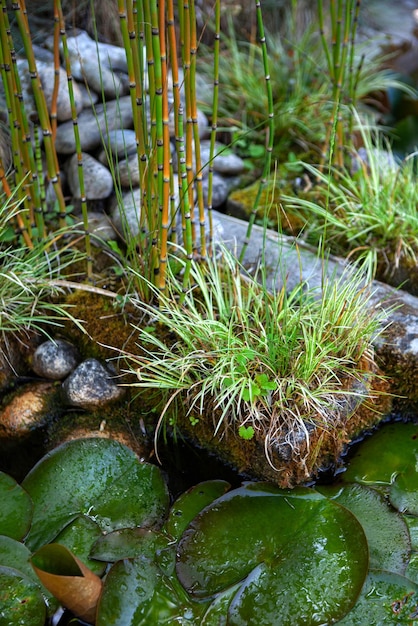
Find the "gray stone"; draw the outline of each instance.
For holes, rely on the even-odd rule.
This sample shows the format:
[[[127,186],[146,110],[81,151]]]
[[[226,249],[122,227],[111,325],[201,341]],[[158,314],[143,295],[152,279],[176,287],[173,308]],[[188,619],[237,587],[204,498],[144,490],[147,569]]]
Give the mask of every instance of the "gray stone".
[[[238,183],[238,179],[234,177],[226,177],[214,171],[212,181],[212,208],[219,208],[227,199],[230,192]],[[204,178],[202,182],[204,202],[206,207],[208,204],[209,178]]]
[[[132,156],[122,160],[117,164],[118,179],[122,187],[129,188],[139,185],[140,181],[140,174],[137,154],[135,152]]]
[[[85,192],[86,198],[90,200],[107,198],[113,192],[113,181],[112,176],[109,170],[92,156],[83,152],[82,158]],[[79,200],[81,196],[79,178],[79,161],[76,153],[69,160],[67,167],[67,172],[68,182],[72,195]]]
[[[115,129],[104,135],[104,145],[119,159],[136,153],[137,149],[135,131],[131,129]],[[99,160],[103,163],[102,156],[102,152]]]
[[[70,343],[64,340],[57,339],[46,341],[39,345],[35,351],[32,358],[32,369],[39,377],[55,380],[62,380],[76,367],[80,360],[78,350]]]
[[[72,116],[67,75],[63,68],[59,68],[59,86],[57,100],[57,118],[59,122],[70,120]],[[37,61],[37,66],[42,85],[48,108],[50,112],[53,100],[53,93],[55,74],[54,66],[50,64]],[[79,114],[83,107],[83,98],[81,92],[77,83],[73,81],[73,91],[76,113]]]
[[[97,105],[94,109],[84,109],[78,117],[78,125],[82,150],[89,151],[98,148],[102,142],[102,138],[105,133],[111,131],[116,128],[126,128],[131,126],[133,119],[130,96],[126,96],[115,100],[108,101],[105,105],[101,104]],[[56,141],[55,143],[57,152],[63,154],[73,154],[76,150],[73,124],[71,120],[60,125],[57,130]]]
[[[118,400],[125,394],[125,389],[117,384],[115,375],[110,372],[107,368],[94,358],[90,358],[82,362],[68,377],[64,382],[62,386],[66,400],[70,405],[86,409],[93,409],[101,407]]]
[[[86,82],[88,86],[98,93],[103,93],[108,98],[114,98],[126,92],[126,83],[115,71],[121,71],[127,73],[127,62],[124,48],[95,41],[85,32],[81,31],[76,36],[66,38],[71,65],[71,70],[74,77],[81,82]],[[50,48],[53,44],[50,37],[47,42]]]
[[[119,235],[123,238],[130,236],[134,237],[138,235],[140,230],[141,192],[139,188],[137,188],[132,190],[125,192],[120,199],[116,198],[112,204],[111,209],[111,219]]]
[[[67,74],[61,67],[59,70],[59,86],[57,100],[57,117],[58,121],[63,121],[70,120],[72,116],[68,85]],[[55,72],[53,64],[37,60],[37,69],[44,93],[49,112],[51,112],[55,76]],[[26,60],[18,59],[17,64],[22,87],[22,94],[24,99],[25,105],[31,113],[35,114],[36,108],[33,97],[31,81],[28,69],[28,64]],[[83,98],[78,86],[74,83],[73,87],[75,104],[77,113],[81,111],[83,107]]]
[[[104,241],[114,240],[118,237],[112,225],[109,216],[102,212],[94,211],[89,211],[88,215],[89,231],[92,236],[93,243]]]
[[[213,164],[213,171],[228,176],[236,176],[240,174],[245,170],[245,162],[227,146],[219,142],[215,142]],[[202,140],[200,143],[201,161],[203,169],[203,176],[208,175],[210,156],[210,140]]]

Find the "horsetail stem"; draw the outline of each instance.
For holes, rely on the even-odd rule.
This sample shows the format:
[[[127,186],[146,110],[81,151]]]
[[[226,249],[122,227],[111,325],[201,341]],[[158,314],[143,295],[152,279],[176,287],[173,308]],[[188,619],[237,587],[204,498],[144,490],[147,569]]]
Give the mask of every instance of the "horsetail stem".
[[[35,58],[33,50],[31,36],[27,19],[26,9],[24,0],[20,0],[19,4],[14,6],[16,19],[23,42],[26,58],[28,62],[30,78],[37,112],[43,135],[48,176],[53,186],[59,207],[59,222],[61,228],[65,228],[65,220],[66,210],[64,197],[60,182],[60,174],[58,164],[58,160],[54,144],[52,140],[52,133],[48,110],[40,79],[37,70]]]
[[[252,228],[254,224],[261,196],[269,177],[271,169],[272,154],[274,143],[274,130],[275,128],[273,102],[273,95],[269,70],[269,61],[263,19],[260,0],[255,0],[258,33],[262,54],[266,93],[267,95],[267,108],[268,112],[267,129],[266,146],[264,163],[262,176],[251,213],[246,233],[245,241],[240,254],[239,260],[242,262],[251,236]]]
[[[212,199],[213,193],[213,163],[215,152],[215,145],[217,133],[218,112],[219,90],[219,69],[220,47],[220,21],[221,9],[220,0],[216,0],[215,5],[214,43],[213,48],[213,58],[214,62],[213,79],[212,119],[210,139],[209,165],[208,174],[208,203],[209,238],[208,255],[212,256],[213,234]]]
[[[61,0],[55,0],[57,15],[58,15],[60,35],[62,43],[64,61],[67,77],[70,104],[77,158],[78,170],[78,178],[80,190],[80,196],[84,233],[84,240],[86,255],[86,272],[88,281],[92,282],[93,278],[93,263],[91,243],[89,228],[89,223],[83,166],[83,156],[78,123],[77,110],[74,96],[73,81],[65,27],[65,23],[62,10]]]

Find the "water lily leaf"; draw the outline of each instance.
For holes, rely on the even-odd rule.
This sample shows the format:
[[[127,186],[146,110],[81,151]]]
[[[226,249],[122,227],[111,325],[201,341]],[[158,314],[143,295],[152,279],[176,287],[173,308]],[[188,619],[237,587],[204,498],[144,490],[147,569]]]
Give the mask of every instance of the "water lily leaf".
[[[360,592],[368,570],[368,550],[366,538],[359,522],[348,510],[311,489],[281,490],[258,483],[236,489],[217,499],[192,521],[179,543],[176,570],[180,581],[191,595],[200,598],[210,597],[239,581],[243,581],[229,608],[228,624],[267,625],[277,622],[277,607],[280,607],[280,624],[302,625],[332,623],[349,611]]]
[[[9,626],[21,624],[25,626],[44,626],[46,615],[46,606],[38,585],[19,571],[11,567],[0,566],[0,626]]]
[[[155,466],[140,462],[133,451],[116,441],[102,438],[90,438],[71,441],[60,446],[42,458],[21,483],[31,496],[34,504],[33,522],[26,541],[29,548],[33,550],[54,540],[57,536],[68,524],[81,515],[86,515],[96,522],[103,531],[107,532],[120,528],[132,526],[150,526],[161,523],[166,514],[168,506],[168,491],[159,469]]]
[[[381,626],[399,624],[410,626],[412,621],[418,619],[418,585],[398,574],[375,570],[371,570],[367,578],[361,594],[354,608],[338,624],[343,626]]]
[[[5,536],[0,536],[0,566],[11,567],[19,572],[36,584],[42,595],[47,606],[48,615],[52,615],[57,610],[58,604],[55,598],[43,587],[35,573],[30,563],[31,553],[24,544],[9,537]]]
[[[414,515],[418,515],[418,474],[415,463],[401,474],[397,476],[391,487],[389,495],[391,504],[401,512],[408,513]]]
[[[24,489],[10,476],[0,471],[0,500],[1,504],[0,515],[0,535],[6,535],[19,541],[23,539],[27,533],[29,529],[32,517],[32,502],[30,497]]]
[[[31,563],[37,575],[45,587],[59,600],[62,605],[70,610],[78,617],[90,623],[94,623],[97,603],[102,589],[102,581],[63,545],[57,543],[47,545],[41,548],[32,556]]]
[[[93,544],[98,538],[103,536],[100,528],[97,523],[88,517],[84,516],[80,516],[68,525],[56,538],[56,542],[65,546],[92,571],[100,577],[105,571],[105,564],[90,557],[90,551]]]
[[[228,482],[221,480],[211,480],[197,484],[184,493],[180,495],[171,508],[165,527],[168,533],[175,539],[179,539],[188,525],[198,513],[216,499],[228,491],[231,486]]]
[[[376,569],[382,569],[401,574],[405,573],[411,549],[411,545],[408,527],[405,521],[397,512],[392,509],[378,492],[365,486],[353,484],[339,489],[323,487],[319,489],[323,494],[333,498],[337,502],[347,508],[354,514],[361,524],[365,533],[368,542],[370,558],[370,567]]]
[[[408,467],[414,466],[418,460],[418,424],[397,422],[382,426],[382,428],[360,444],[357,451],[349,462],[346,472],[340,475],[345,482],[359,482],[367,484],[391,484],[399,473],[406,471]]]
[[[160,532],[139,528],[129,528],[115,531],[99,538],[92,547],[90,554],[92,558],[108,562],[114,562],[128,558],[143,557],[151,560],[155,560],[161,568],[163,572],[169,575],[174,571],[176,545],[172,538]]]
[[[160,626],[174,624],[194,626],[199,623],[199,618],[206,608],[206,604],[192,602],[174,577],[165,577],[154,562],[141,558],[119,560],[110,570],[106,578],[98,608],[96,626],[148,626],[155,623]]]
[[[30,561],[31,553],[27,547],[22,543],[7,536],[0,536],[0,566],[12,567],[39,584],[39,581],[34,573],[29,561]]]

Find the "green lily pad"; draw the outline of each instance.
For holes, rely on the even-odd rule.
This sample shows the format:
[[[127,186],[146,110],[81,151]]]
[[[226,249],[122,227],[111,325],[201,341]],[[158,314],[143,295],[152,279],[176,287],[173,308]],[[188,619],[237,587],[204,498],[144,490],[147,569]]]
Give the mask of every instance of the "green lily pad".
[[[339,489],[320,487],[320,492],[331,497],[337,502],[347,508],[354,514],[361,524],[365,533],[368,542],[370,558],[370,567],[377,569],[382,569],[401,574],[405,573],[411,549],[411,545],[408,527],[405,521],[397,512],[392,509],[378,492],[373,489],[357,484],[353,484]]]
[[[145,526],[150,527],[161,523],[166,514],[168,506],[168,491],[159,469],[155,466],[145,463],[140,463],[133,451],[116,441],[102,438],[90,438],[71,441],[60,446],[42,458],[21,483],[31,496],[34,504],[33,522],[26,541],[29,548],[34,551],[41,546],[54,540],[57,536],[68,524],[81,515],[89,517],[98,524],[102,531],[108,532],[123,527]]]
[[[337,623],[342,626],[389,626],[400,624],[409,626],[418,619],[418,585],[409,580],[401,575],[377,570],[371,570],[368,576],[361,594],[355,606],[351,612]]]
[[[405,577],[417,584],[418,584],[418,553],[413,553],[410,558],[409,562],[405,571]]]
[[[386,424],[371,437],[362,442],[359,446],[357,451],[349,462],[346,472],[340,475],[344,482],[358,482],[366,484],[392,484],[398,474],[404,472],[410,467],[414,467],[418,460],[418,424],[397,422],[396,423]]]
[[[418,474],[415,463],[405,471],[398,475],[391,486],[389,494],[390,500],[393,506],[401,512],[414,515],[418,515]]]
[[[0,566],[12,567],[19,571],[27,577],[33,580],[33,582],[39,582],[30,564],[31,553],[27,547],[22,543],[7,536],[0,536]]]
[[[49,616],[58,609],[58,604],[56,600],[42,584],[36,575],[30,563],[31,553],[27,547],[22,543],[6,536],[0,536],[0,566],[11,567],[16,570],[29,579],[37,586],[41,593],[47,606]]]
[[[29,529],[32,517],[32,502],[30,497],[24,489],[10,476],[0,471],[0,500],[1,504],[0,513],[0,535],[6,535],[19,541],[23,539],[27,533]]]
[[[267,626],[277,622],[280,606],[280,624],[305,625],[332,623],[347,613],[358,597],[368,570],[368,548],[366,538],[359,522],[348,510],[311,489],[280,490],[271,486],[254,483],[232,491],[217,499],[192,521],[179,543],[176,571],[180,581],[191,595],[197,598],[207,598],[241,581],[241,586],[230,604],[227,624]]]
[[[90,554],[92,558],[107,562],[115,562],[121,559],[142,557],[155,561],[161,568],[163,572],[169,575],[174,571],[175,561],[175,553],[176,545],[172,538],[160,532],[139,528],[129,528],[115,531],[99,538],[92,547]]]
[[[174,577],[165,577],[156,564],[151,561],[141,558],[119,560],[110,570],[106,578],[104,586],[98,607],[96,626],[148,626],[152,624],[165,625],[178,624],[182,626],[195,626],[200,623],[200,616],[205,611],[207,604],[192,602]]]
[[[93,544],[99,537],[102,537],[102,532],[98,524],[88,517],[84,516],[80,516],[63,529],[56,538],[55,542],[65,546],[91,570],[100,577],[105,571],[105,564],[90,557],[90,551]]]
[[[21,572],[11,567],[0,566],[0,626],[12,626],[21,624],[25,626],[44,626],[46,615],[46,604],[40,591],[39,586]]]
[[[171,508],[165,527],[168,533],[175,539],[179,539],[188,525],[198,513],[216,499],[228,491],[231,486],[228,482],[221,480],[213,480],[200,483],[194,486],[186,492],[180,495]]]

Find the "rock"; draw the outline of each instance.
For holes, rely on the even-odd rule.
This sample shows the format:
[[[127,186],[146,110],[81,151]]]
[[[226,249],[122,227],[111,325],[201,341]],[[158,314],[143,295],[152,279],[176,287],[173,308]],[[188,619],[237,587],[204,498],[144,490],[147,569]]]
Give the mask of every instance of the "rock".
[[[214,153],[214,157],[212,163],[213,171],[228,176],[236,176],[242,173],[245,169],[245,163],[240,157],[232,152],[231,148],[219,142],[215,142]],[[203,168],[203,175],[207,176],[209,171],[210,149],[210,140],[203,139],[200,143],[201,161]]]
[[[58,121],[70,120],[72,116],[68,85],[67,75],[64,69],[60,67],[59,72],[59,86],[56,107],[57,105],[57,117]],[[55,75],[54,65],[37,59],[36,63],[39,76],[41,82],[49,112],[51,112]],[[22,92],[25,102],[25,107],[28,103],[30,110],[35,111],[31,81],[29,75],[28,64],[26,60],[18,60],[17,64],[22,85]],[[74,99],[77,113],[81,112],[83,105],[83,98],[77,84],[73,82]]]
[[[82,159],[84,179],[85,193],[86,198],[90,200],[107,198],[113,192],[113,179],[109,170],[97,160],[88,153],[82,152]],[[68,182],[72,195],[79,200],[81,196],[79,178],[79,163],[77,154],[73,154],[67,164],[67,170]]]
[[[234,177],[226,177],[214,171],[212,181],[212,208],[219,208],[227,199],[230,192],[239,182],[238,178]],[[208,195],[209,179],[205,177],[202,182],[204,202],[206,207],[208,205]]]
[[[127,73],[127,65],[126,56],[124,48],[108,44],[97,42],[89,37],[86,32],[82,31],[73,37],[68,37],[67,42],[71,65],[71,70],[74,77],[78,80],[83,82],[87,82],[88,86],[99,93],[103,92],[106,97],[112,99],[126,92],[125,82],[114,72],[118,70]],[[53,43],[50,38],[47,43],[50,48]]]
[[[118,237],[114,229],[108,216],[104,212],[94,211],[89,211],[88,217],[89,219],[89,231],[92,236],[93,242],[95,244],[97,240],[102,241],[107,241],[114,240]]]
[[[125,239],[127,232],[134,237],[138,235],[140,230],[141,193],[140,188],[133,189],[135,190],[125,192],[120,199],[115,198],[111,208],[111,214],[112,222],[121,237]]]
[[[10,437],[21,436],[27,434],[34,429],[43,425],[50,419],[51,407],[57,394],[57,389],[53,383],[33,383],[33,382],[19,389],[18,394],[13,397],[0,411],[0,433],[2,437]]]
[[[140,174],[139,170],[138,157],[136,153],[127,159],[122,160],[117,164],[118,179],[122,187],[129,188],[139,185],[140,181]]]
[[[88,109],[84,109],[80,114],[78,118],[78,125],[82,150],[87,151],[94,150],[100,146],[104,133],[114,130],[116,128],[127,128],[132,125],[133,117],[130,97],[126,96],[115,100],[108,101],[105,105],[101,104],[97,105],[94,110]],[[69,121],[58,126],[56,140],[56,149],[59,154],[72,154],[76,152],[73,123]]]
[[[197,111],[197,121],[199,133],[199,136],[201,139],[208,136],[209,132],[209,122],[207,117],[199,108]],[[169,114],[169,126],[170,136],[175,138],[175,113],[173,108],[171,107]],[[184,118],[184,129],[186,126],[186,121]]]
[[[76,348],[70,343],[64,340],[57,339],[43,342],[35,351],[32,358],[32,369],[39,377],[55,380],[62,380],[76,367],[80,360],[79,354]]]
[[[60,67],[59,72],[59,85],[57,101],[57,118],[59,122],[70,120],[72,117],[71,107],[68,84],[67,75],[64,69]],[[54,66],[50,64],[37,61],[37,66],[48,108],[50,112],[53,99],[53,93],[55,74]],[[73,81],[73,92],[76,111],[78,115],[83,107],[83,98],[79,87],[75,81]]]
[[[131,129],[115,129],[110,132],[105,134],[103,143],[111,152],[115,156],[119,159],[123,159],[135,153],[137,149],[135,131]],[[106,151],[103,150],[98,157],[102,163],[107,164],[107,156]]]
[[[110,372],[107,368],[94,358],[90,358],[81,363],[64,382],[62,387],[64,392],[66,401],[72,406],[88,409],[96,409],[118,400],[124,395],[125,389],[115,383],[115,375]]]

